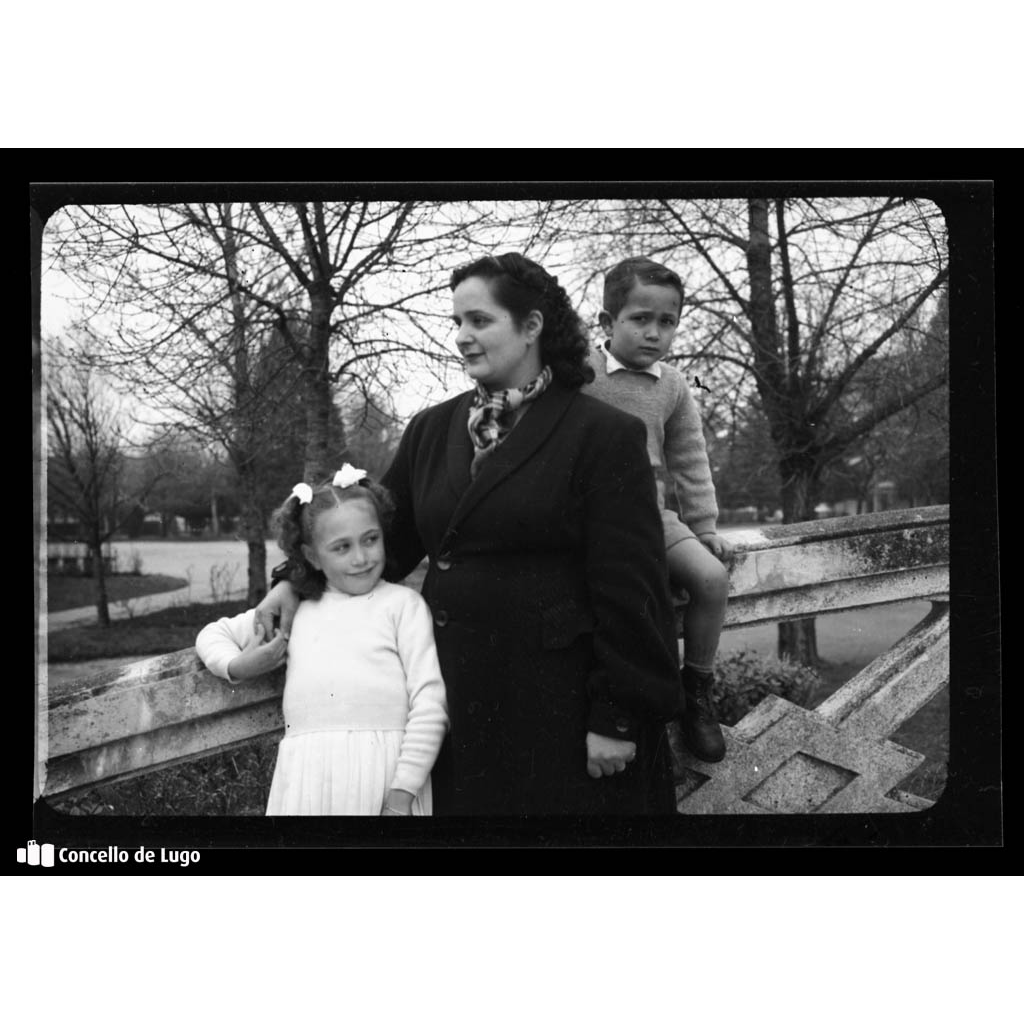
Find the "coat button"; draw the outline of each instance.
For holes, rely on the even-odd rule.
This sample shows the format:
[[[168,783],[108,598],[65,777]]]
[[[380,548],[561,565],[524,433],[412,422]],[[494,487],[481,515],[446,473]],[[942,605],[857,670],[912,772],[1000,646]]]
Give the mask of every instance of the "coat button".
[[[625,733],[629,731],[630,724],[628,720],[620,718],[615,721],[616,730],[620,733]]]
[[[444,571],[448,570],[452,567],[452,563],[449,559],[441,557],[437,559],[435,563],[437,569]]]
[[[434,621],[437,626],[444,627],[449,622],[449,615],[445,610],[441,609],[434,613]]]

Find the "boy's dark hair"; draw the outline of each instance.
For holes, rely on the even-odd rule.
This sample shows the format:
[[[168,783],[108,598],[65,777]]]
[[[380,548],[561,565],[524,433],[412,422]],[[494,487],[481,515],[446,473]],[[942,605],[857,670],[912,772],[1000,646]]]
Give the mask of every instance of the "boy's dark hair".
[[[603,309],[614,318],[625,306],[630,292],[636,283],[666,285],[675,288],[679,294],[681,311],[685,293],[682,282],[678,274],[665,266],[645,257],[631,257],[622,261],[606,274],[604,282],[603,301]]]
[[[577,388],[594,379],[594,372],[587,362],[589,345],[584,327],[567,294],[556,278],[533,261],[518,253],[506,253],[497,257],[487,256],[457,268],[451,275],[450,286],[452,290],[469,277],[479,277],[489,282],[496,302],[510,313],[517,329],[521,329],[530,312],[537,309],[542,315],[544,321],[539,341],[542,364],[550,367],[554,378],[565,387]]]
[[[287,577],[301,597],[316,599],[322,595],[326,587],[326,576],[306,559],[302,544],[312,544],[313,525],[317,517],[325,511],[353,500],[365,500],[374,507],[385,539],[385,558],[387,553],[387,535],[396,507],[389,491],[381,485],[366,478],[345,488],[332,485],[333,476],[312,487],[312,500],[303,504],[292,494],[272,515],[272,525],[280,548],[289,560]]]

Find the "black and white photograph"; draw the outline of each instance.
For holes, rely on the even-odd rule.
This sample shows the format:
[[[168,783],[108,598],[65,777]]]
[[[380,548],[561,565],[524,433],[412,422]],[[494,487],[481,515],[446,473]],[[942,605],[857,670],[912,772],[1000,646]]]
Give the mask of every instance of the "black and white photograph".
[[[32,836],[18,856],[72,872],[153,854],[153,869],[247,871],[245,856],[378,848],[567,847],[980,846],[1001,845],[991,181],[407,182],[33,184],[35,651]]]

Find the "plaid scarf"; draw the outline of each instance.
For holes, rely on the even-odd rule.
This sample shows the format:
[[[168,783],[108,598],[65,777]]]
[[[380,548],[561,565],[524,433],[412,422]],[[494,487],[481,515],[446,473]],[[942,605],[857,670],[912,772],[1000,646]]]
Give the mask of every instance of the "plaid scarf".
[[[546,389],[552,378],[551,368],[545,366],[540,374],[521,389],[511,388],[490,393],[478,382],[468,420],[468,430],[474,449],[474,457],[470,469],[471,477],[475,477],[483,461],[501,444],[512,428],[515,411],[525,404],[534,400]]]

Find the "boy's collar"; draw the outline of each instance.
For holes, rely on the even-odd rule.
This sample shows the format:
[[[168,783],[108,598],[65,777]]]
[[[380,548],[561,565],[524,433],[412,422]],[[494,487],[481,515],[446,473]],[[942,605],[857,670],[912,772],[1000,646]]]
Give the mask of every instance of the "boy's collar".
[[[650,375],[659,380],[662,375],[662,369],[660,361],[656,361],[648,367],[641,370],[637,370],[627,366],[620,362],[611,352],[606,343],[601,347],[606,360],[608,375],[620,371],[635,373],[642,373]]]

